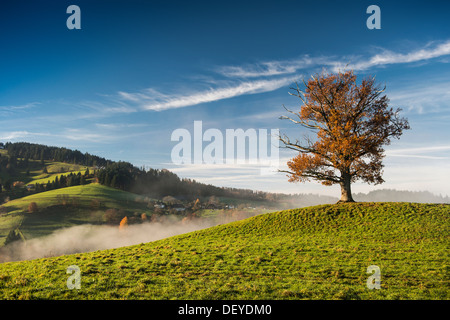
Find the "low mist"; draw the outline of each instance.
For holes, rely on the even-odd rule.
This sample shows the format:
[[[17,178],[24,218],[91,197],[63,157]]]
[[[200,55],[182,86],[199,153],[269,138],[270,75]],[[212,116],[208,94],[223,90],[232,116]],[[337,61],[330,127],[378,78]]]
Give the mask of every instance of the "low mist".
[[[67,228],[60,229],[47,236],[32,239],[25,241],[16,241],[7,245],[0,249],[0,262],[27,260],[77,253],[116,248],[153,241],[213,226],[220,223],[212,220],[200,219],[192,221],[180,221],[170,218],[163,222],[147,222],[139,224],[133,224],[121,229],[118,226],[86,224]]]
[[[217,225],[247,218],[264,212],[255,213],[235,212],[231,213],[213,218],[197,218],[190,220],[182,219],[178,216],[164,216],[162,220],[127,225],[126,227],[121,229],[118,225],[101,225],[85,224],[56,230],[49,235],[24,241],[16,241],[0,248],[0,262],[27,260],[107,249],[111,249],[126,246],[149,242]],[[429,192],[417,192],[382,189],[373,191],[366,194],[358,193],[353,196],[358,201],[379,201],[443,203],[450,203],[450,198],[447,196],[435,195]],[[280,208],[271,210],[274,211],[328,203],[337,203],[337,198],[307,194],[294,197]]]

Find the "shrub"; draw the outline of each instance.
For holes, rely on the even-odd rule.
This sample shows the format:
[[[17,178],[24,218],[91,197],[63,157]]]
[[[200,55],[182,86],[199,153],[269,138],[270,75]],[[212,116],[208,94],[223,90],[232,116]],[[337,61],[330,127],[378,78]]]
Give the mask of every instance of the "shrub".
[[[119,213],[117,209],[111,208],[112,209],[107,209],[103,216],[105,222],[110,223],[116,223],[120,218]]]
[[[38,207],[36,203],[37,202],[31,202],[28,206],[28,212],[31,213],[36,213],[38,211]]]

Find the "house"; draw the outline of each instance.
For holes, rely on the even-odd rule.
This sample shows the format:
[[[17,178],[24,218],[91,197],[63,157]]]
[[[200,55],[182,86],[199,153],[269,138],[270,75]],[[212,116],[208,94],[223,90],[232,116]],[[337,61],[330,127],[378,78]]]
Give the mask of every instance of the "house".
[[[172,208],[176,210],[178,212],[186,211],[185,210],[186,208],[181,204],[175,204],[171,206],[173,207]]]
[[[15,181],[14,183],[13,181],[12,187],[15,188],[23,188],[25,186],[24,182],[20,181]]]

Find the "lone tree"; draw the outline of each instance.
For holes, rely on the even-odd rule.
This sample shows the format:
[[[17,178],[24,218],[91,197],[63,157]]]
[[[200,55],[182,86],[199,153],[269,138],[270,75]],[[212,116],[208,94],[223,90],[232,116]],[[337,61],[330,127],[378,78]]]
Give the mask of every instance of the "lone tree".
[[[314,76],[307,82],[303,81],[305,88],[302,92],[297,83],[290,94],[301,99],[302,103],[300,111],[296,112],[284,108],[296,117],[281,116],[280,119],[287,119],[308,129],[316,134],[316,139],[312,140],[306,135],[303,142],[296,141],[292,142],[286,135],[280,136],[280,140],[284,143],[285,147],[299,152],[299,154],[287,163],[289,170],[282,170],[288,174],[290,182],[305,182],[314,179],[327,186],[337,184],[341,185],[341,198],[339,202],[353,202],[351,191],[351,183],[359,179],[367,183],[379,184],[383,183],[382,174],[384,152],[383,145],[389,145],[392,137],[399,139],[403,131],[410,128],[407,119],[398,117],[401,109],[394,110],[388,106],[389,99],[383,93],[385,89],[376,83],[374,77],[364,78],[359,86],[356,81],[356,75],[352,70],[335,74],[322,74]]]
[[[30,204],[29,202],[28,208],[28,212],[31,213],[36,213],[38,211],[38,207],[36,203],[37,202],[31,202]]]

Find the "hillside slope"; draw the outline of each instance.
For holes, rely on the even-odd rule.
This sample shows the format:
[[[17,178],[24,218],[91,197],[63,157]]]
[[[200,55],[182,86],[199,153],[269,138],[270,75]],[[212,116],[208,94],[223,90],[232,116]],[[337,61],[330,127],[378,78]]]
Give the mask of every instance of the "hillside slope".
[[[5,299],[213,299],[449,299],[450,288],[448,247],[450,238],[450,205],[402,203],[355,203],[351,204],[325,205],[271,213],[149,243],[116,249],[27,261],[0,264],[0,298]],[[78,265],[81,271],[81,289],[69,290],[66,286],[67,277],[66,270],[69,265]],[[379,266],[381,273],[381,290],[368,290],[366,268],[371,265]]]
[[[102,223],[105,211],[109,208],[119,209],[123,210],[123,216],[128,215],[132,215],[134,212],[141,213],[148,211],[148,208],[143,201],[138,201],[144,197],[138,195],[93,183],[87,185],[68,187],[35,194],[7,202],[1,206],[4,212],[0,218],[0,247],[11,229],[20,228],[26,238],[29,239],[40,236],[47,235],[60,228],[89,223]],[[28,213],[28,207],[31,202],[35,202],[37,206],[37,212],[33,213]]]

